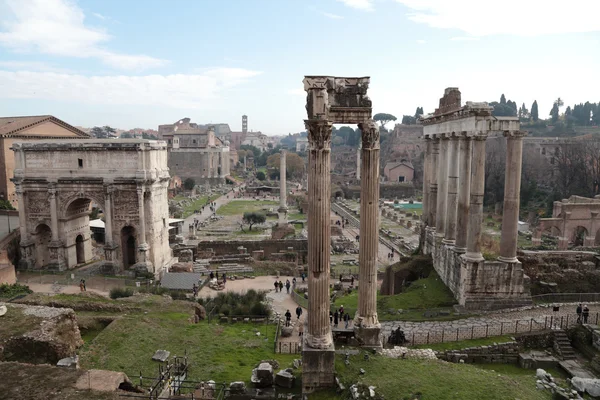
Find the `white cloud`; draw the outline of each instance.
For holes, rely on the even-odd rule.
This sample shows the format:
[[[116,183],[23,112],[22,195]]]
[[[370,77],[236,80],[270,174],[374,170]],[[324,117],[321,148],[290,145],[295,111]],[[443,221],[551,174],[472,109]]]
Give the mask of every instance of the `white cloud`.
[[[146,105],[181,108],[201,108],[223,95],[226,90],[260,74],[260,72],[233,68],[217,68],[208,70],[201,74],[187,75],[182,74],[168,75],[124,76],[88,76],[47,72],[17,71],[0,71],[0,98],[37,99],[78,102],[95,104]]]
[[[4,68],[12,70],[26,70],[33,71],[56,72],[60,72],[64,73],[69,71],[67,69],[55,67],[49,63],[32,61],[0,61],[0,68]]]
[[[416,41],[418,44],[425,44],[426,42],[426,40],[420,39]]]
[[[477,37],[470,37],[460,36],[458,37],[453,37],[449,40],[454,41],[476,41],[480,39]]]
[[[491,8],[484,5],[481,0],[395,0],[415,11],[409,14],[409,19],[416,22],[425,24],[435,28],[460,30],[474,36],[483,36],[499,34],[509,34],[523,36],[531,36],[549,34],[590,32],[600,31],[598,20],[600,13],[600,2],[596,0],[580,0],[567,3],[561,2],[510,0],[506,0],[496,7]]]
[[[344,17],[339,15],[325,12],[322,12],[322,16],[323,15],[328,18],[333,19],[344,19]]]
[[[0,45],[10,48],[17,52],[37,52],[54,55],[81,58],[96,58],[113,67],[127,69],[143,69],[164,65],[167,61],[144,55],[119,54],[108,50],[100,46],[112,38],[104,30],[84,25],[85,16],[82,10],[69,0],[5,0],[6,8],[12,12],[13,19],[8,13],[3,13],[0,19],[0,23],[3,28],[0,32]]]
[[[104,20],[107,18],[103,15],[99,13],[93,13],[93,15],[99,19]]]
[[[373,10],[373,0],[336,0],[343,3],[347,6],[353,8],[361,10],[369,11]]]

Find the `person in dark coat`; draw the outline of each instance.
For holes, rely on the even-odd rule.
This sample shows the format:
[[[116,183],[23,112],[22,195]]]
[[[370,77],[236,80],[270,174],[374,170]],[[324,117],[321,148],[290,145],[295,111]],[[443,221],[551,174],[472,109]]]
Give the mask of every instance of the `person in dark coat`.
[[[330,324],[333,324],[333,314],[330,310],[329,318],[330,316]]]
[[[279,289],[281,293],[283,289],[283,287],[284,285],[282,281],[280,279],[279,284]]]
[[[576,309],[577,317],[577,323],[581,323],[582,321],[582,312],[583,310],[581,302],[577,307]]]
[[[291,318],[292,316],[289,310],[290,309],[288,309],[285,314],[286,322],[286,327],[289,327],[290,325]]]
[[[354,286],[354,281],[355,279],[353,275],[352,274],[351,281],[351,286]]]
[[[582,313],[583,319],[583,323],[586,324],[588,323],[589,311],[589,307],[588,309],[587,305],[584,305]]]
[[[299,305],[296,309],[296,311],[297,319],[299,320],[303,312],[302,308]]]
[[[337,309],[333,315],[333,325],[336,329],[338,326],[339,318],[339,314]]]
[[[290,291],[291,284],[289,280],[290,279],[286,280],[286,285],[285,283],[287,293],[289,294],[289,289]]]
[[[276,280],[274,283],[275,291],[278,292],[279,284]]]
[[[348,313],[345,313],[343,317],[343,319],[345,323],[345,329],[348,329],[349,322],[350,318]]]
[[[211,271],[209,276],[211,281],[212,280],[213,280],[215,275],[214,274],[214,273],[215,272]]]

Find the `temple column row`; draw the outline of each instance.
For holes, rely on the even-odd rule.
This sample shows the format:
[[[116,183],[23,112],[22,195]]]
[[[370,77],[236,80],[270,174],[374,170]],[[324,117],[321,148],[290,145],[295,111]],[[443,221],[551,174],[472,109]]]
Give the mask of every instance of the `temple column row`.
[[[280,152],[280,206],[278,211],[285,215],[287,212],[287,197],[286,174],[287,173],[286,166],[286,150],[282,149]]]
[[[464,132],[450,136],[441,135],[441,137],[427,138],[424,172],[424,213],[427,213],[426,222],[430,225],[435,223],[436,236],[443,238],[443,244],[454,245],[456,252],[465,253],[466,261],[475,262],[482,261],[481,242],[483,215],[483,203],[485,184],[485,145],[487,136],[483,134],[470,135]],[[519,212],[519,201],[522,164],[523,132],[517,131],[505,132],[507,143],[504,207],[499,260],[508,263],[518,262],[516,258]],[[439,152],[435,147],[439,143]]]

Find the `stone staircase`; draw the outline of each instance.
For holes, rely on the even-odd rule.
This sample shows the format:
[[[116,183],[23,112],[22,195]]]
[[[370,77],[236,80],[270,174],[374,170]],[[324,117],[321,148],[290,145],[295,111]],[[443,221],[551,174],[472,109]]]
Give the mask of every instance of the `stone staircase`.
[[[554,333],[554,349],[559,355],[563,360],[572,360],[576,359],[576,356],[570,341],[566,334],[564,330],[555,330]]]

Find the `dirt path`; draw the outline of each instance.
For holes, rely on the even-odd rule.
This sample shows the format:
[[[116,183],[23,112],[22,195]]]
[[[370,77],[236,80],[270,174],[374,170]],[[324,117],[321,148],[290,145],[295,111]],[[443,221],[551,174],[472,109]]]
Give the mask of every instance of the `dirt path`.
[[[32,283],[28,283],[29,288],[34,292],[39,293],[55,294],[59,293],[66,294],[76,294],[81,292],[81,291],[78,285],[47,284]],[[109,298],[109,293],[105,291],[87,288],[86,291],[98,294]]]

